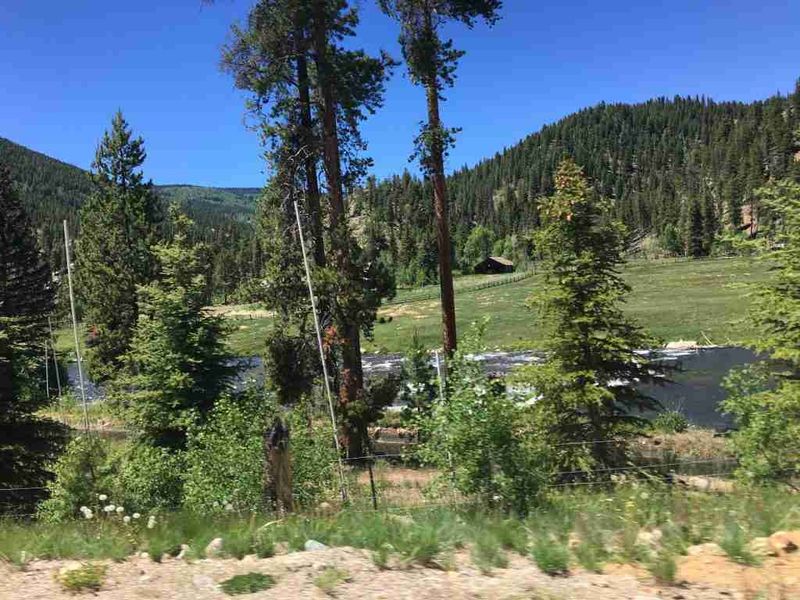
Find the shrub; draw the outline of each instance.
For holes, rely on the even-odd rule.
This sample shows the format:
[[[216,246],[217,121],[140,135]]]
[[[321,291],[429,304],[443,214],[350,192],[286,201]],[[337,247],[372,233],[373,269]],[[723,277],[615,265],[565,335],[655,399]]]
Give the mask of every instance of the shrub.
[[[181,505],[183,494],[183,477],[185,466],[185,453],[172,451],[136,442],[121,447],[112,457],[113,480],[109,488],[114,498],[134,510],[145,511],[176,508]]]
[[[719,545],[731,559],[742,564],[751,565],[759,563],[757,559],[748,548],[748,540],[742,527],[736,523],[728,523],[725,527],[721,538],[719,541]]]
[[[269,575],[256,572],[251,572],[246,574],[234,576],[220,583],[221,590],[228,595],[237,595],[254,593],[268,589],[275,585],[275,579]]]
[[[686,431],[689,427],[689,420],[684,414],[676,410],[669,410],[660,413],[653,419],[651,424],[653,429],[659,432],[667,434],[674,433],[681,433]]]
[[[677,571],[677,566],[674,555],[670,552],[666,550],[662,550],[657,553],[648,564],[648,568],[651,574],[660,582],[669,584],[674,583]]]
[[[446,473],[441,481],[454,487],[459,493],[478,500],[485,504],[524,514],[541,491],[548,478],[549,449],[531,434],[528,408],[514,401],[499,382],[489,380],[479,366],[462,354],[458,354],[449,364],[448,397],[446,402],[434,404],[430,418],[424,421],[421,435],[426,441],[417,449],[420,459],[437,467]]]
[[[70,592],[80,592],[89,590],[97,592],[101,588],[104,580],[107,569],[104,565],[85,564],[77,568],[67,570],[58,574],[57,578],[63,589]]]
[[[553,537],[538,537],[534,540],[531,550],[531,555],[539,568],[544,572],[550,575],[565,574],[569,568],[570,555],[567,546],[559,540]]]
[[[483,574],[490,574],[493,568],[506,568],[508,565],[508,559],[497,540],[490,535],[484,535],[476,538],[475,542],[472,548],[471,555],[473,561]]]
[[[113,469],[109,466],[110,444],[94,435],[80,435],[70,441],[65,451],[53,467],[55,478],[49,485],[50,497],[39,505],[39,517],[48,522],[61,522],[79,515],[79,507],[92,505],[96,502],[98,494],[106,492],[110,489],[113,479]]]
[[[235,397],[227,396],[220,398],[205,425],[192,428],[189,433],[186,461],[185,506],[191,510],[202,512],[221,512],[228,506],[238,509],[255,510],[262,506],[264,453],[263,446],[263,433],[267,414],[273,410],[255,389]]]
[[[331,595],[339,584],[349,581],[351,577],[349,573],[345,570],[334,567],[326,567],[314,580],[314,585],[327,594]]]
[[[290,449],[291,447],[293,494],[295,501],[299,507],[313,507],[325,500],[333,498],[338,492],[336,471],[337,457],[333,441],[333,434],[327,416],[321,419],[309,418],[310,408],[303,403],[291,411],[288,419],[291,430]]]

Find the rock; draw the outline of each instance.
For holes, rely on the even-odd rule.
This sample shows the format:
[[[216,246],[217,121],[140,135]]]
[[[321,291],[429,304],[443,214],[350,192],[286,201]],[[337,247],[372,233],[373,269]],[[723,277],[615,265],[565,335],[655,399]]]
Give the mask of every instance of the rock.
[[[747,548],[750,553],[757,557],[776,556],[777,552],[772,547],[769,538],[763,537],[755,538],[749,542]]]
[[[665,347],[666,350],[680,351],[693,350],[698,349],[698,343],[694,341],[679,340],[677,341],[668,342]]]
[[[788,532],[780,531],[773,534],[768,538],[770,547],[774,550],[776,554],[785,554],[792,553],[798,550],[798,542],[800,542],[800,532]]]
[[[141,552],[139,555],[140,558],[145,559],[149,559],[150,557],[149,553],[147,552]]]
[[[717,543],[704,543],[702,544],[690,546],[686,551],[688,556],[698,556],[702,555],[717,556],[725,556],[726,554],[722,548]]]
[[[320,514],[324,515],[328,515],[333,514],[334,510],[333,506],[328,502],[323,502],[318,505],[317,510]]]
[[[191,551],[191,547],[189,545],[185,544],[181,544],[180,548],[180,552],[178,554],[176,558],[179,560],[186,560],[188,555]]]
[[[663,536],[662,532],[658,529],[654,529],[653,531],[640,530],[637,535],[636,541],[636,545],[642,546],[650,549],[654,549],[658,547]]]
[[[218,558],[221,556],[223,547],[223,538],[215,538],[205,547],[205,556],[208,558]]]
[[[84,565],[78,561],[69,561],[59,569],[58,574],[59,579],[71,572],[81,569]]]
[[[306,541],[304,545],[304,551],[314,551],[327,549],[327,546],[315,540],[311,539]]]

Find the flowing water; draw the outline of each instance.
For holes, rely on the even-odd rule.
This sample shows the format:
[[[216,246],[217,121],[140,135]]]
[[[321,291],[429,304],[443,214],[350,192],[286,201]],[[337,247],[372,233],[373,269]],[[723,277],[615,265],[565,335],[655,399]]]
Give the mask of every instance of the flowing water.
[[[713,347],[681,351],[666,351],[660,354],[661,360],[679,368],[670,376],[671,381],[659,386],[644,385],[641,390],[656,398],[664,408],[682,412],[695,425],[718,429],[727,429],[733,424],[731,418],[720,411],[719,404],[726,394],[721,383],[731,368],[752,363],[758,358],[751,350],[738,347]],[[487,372],[499,376],[507,373],[517,367],[541,360],[542,354],[530,351],[503,352],[496,351],[477,354],[471,357],[480,363]],[[362,358],[366,378],[400,372],[403,356],[399,354],[366,355]],[[263,364],[260,357],[239,360],[240,371],[235,386],[240,389],[250,381],[262,382],[264,378]],[[86,385],[88,398],[92,401],[103,399],[103,390],[89,381]],[[77,388],[77,369],[74,362],[68,365],[68,377],[72,387]]]

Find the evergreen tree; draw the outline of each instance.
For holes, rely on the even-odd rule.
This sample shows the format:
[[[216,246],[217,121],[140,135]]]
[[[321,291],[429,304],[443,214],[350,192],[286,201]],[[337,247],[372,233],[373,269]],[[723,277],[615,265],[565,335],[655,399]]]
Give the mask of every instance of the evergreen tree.
[[[768,360],[733,372],[726,383],[731,395],[724,401],[724,409],[734,415],[739,429],[734,436],[734,445],[740,460],[740,473],[750,480],[776,480],[792,481],[800,471],[800,184],[789,180],[771,182],[758,192],[764,206],[770,210],[779,227],[778,248],[771,257],[775,262],[776,277],[760,289],[752,309],[752,318],[759,333],[752,349],[769,356]]]
[[[501,0],[380,0],[381,7],[388,14],[396,18],[401,24],[400,44],[412,81],[425,87],[427,107],[427,120],[417,140],[422,169],[430,181],[433,192],[436,221],[443,325],[443,347],[448,356],[454,352],[457,346],[455,308],[451,262],[451,246],[448,213],[447,186],[444,171],[444,162],[448,149],[453,143],[454,130],[445,128],[442,123],[439,105],[443,89],[453,85],[457,60],[464,53],[455,49],[452,40],[442,40],[441,30],[448,21],[457,21],[472,27],[478,18],[494,24],[501,5]]]
[[[156,228],[160,218],[160,207],[151,182],[145,183],[140,168],[146,157],[143,140],[134,137],[121,112],[117,112],[98,147],[92,167],[93,192],[80,211],[81,233],[77,243],[77,291],[85,309],[84,320],[89,328],[88,359],[91,373],[97,382],[112,377],[119,367],[121,356],[128,350],[138,314],[136,288],[148,282],[154,276],[154,263],[150,248],[156,238]]]
[[[42,487],[51,476],[49,465],[61,450],[66,438],[65,428],[54,422],[34,415],[46,402],[43,356],[48,337],[47,319],[54,307],[54,292],[50,270],[37,246],[29,220],[13,188],[9,170],[0,163],[0,514],[8,510],[28,511],[41,496],[34,490],[7,491],[8,488]]]
[[[610,219],[610,203],[593,193],[580,168],[569,158],[560,163],[555,176],[556,193],[545,201],[543,208],[545,223],[537,245],[545,259],[545,287],[542,298],[545,312],[552,316],[553,327],[547,347],[549,355],[545,366],[526,368],[526,376],[540,397],[537,405],[541,421],[548,428],[554,443],[621,439],[633,433],[637,418],[631,411],[657,408],[657,402],[636,390],[641,383],[657,380],[660,369],[638,353],[640,349],[653,347],[653,341],[624,315],[621,306],[630,290],[620,274],[626,243],[626,229],[621,223]],[[567,468],[600,466],[619,463],[623,446],[605,443],[576,445],[562,458]]]
[[[159,279],[138,289],[138,316],[129,351],[123,356],[127,372],[115,382],[116,396],[124,407],[128,418],[141,441],[148,445],[175,450],[184,450],[188,428],[204,421],[217,399],[227,388],[234,371],[224,344],[225,327],[221,317],[206,314],[203,309],[206,278],[207,249],[201,244],[193,244],[190,240],[191,220],[172,207],[169,218],[174,235],[170,241],[159,243],[153,247],[159,271]]]

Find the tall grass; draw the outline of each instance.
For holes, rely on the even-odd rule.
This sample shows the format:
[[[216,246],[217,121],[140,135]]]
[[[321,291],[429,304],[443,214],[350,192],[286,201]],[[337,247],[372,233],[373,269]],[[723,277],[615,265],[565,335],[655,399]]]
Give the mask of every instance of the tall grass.
[[[331,516],[291,516],[278,520],[272,515],[228,513],[217,517],[180,512],[160,516],[154,528],[132,527],[119,521],[74,521],[57,525],[0,521],[0,558],[20,565],[31,558],[95,560],[105,558],[119,561],[136,552],[148,552],[154,561],[166,554],[177,554],[184,543],[190,547],[189,557],[200,558],[207,544],[216,537],[223,538],[223,555],[240,558],[248,554],[270,557],[279,545],[294,551],[301,551],[310,538],[330,546],[349,546],[370,550],[376,565],[386,568],[393,556],[402,563],[449,569],[454,551],[467,549],[477,567],[485,572],[504,566],[509,551],[534,558],[544,571],[559,573],[575,562],[589,570],[599,570],[606,561],[637,561],[649,567],[660,579],[669,580],[674,556],[684,552],[689,545],[712,541],[719,543],[735,561],[751,562],[746,546],[751,539],[782,529],[800,528],[800,496],[770,489],[746,490],[727,495],[714,495],[676,490],[663,486],[651,485],[600,490],[570,490],[554,493],[524,519],[480,510],[440,507],[411,510],[400,513],[346,510]],[[658,549],[642,546],[637,539],[640,532],[661,531]]]

